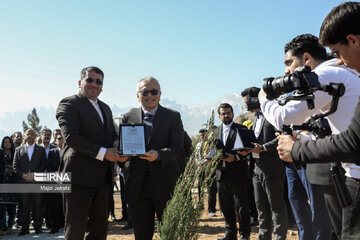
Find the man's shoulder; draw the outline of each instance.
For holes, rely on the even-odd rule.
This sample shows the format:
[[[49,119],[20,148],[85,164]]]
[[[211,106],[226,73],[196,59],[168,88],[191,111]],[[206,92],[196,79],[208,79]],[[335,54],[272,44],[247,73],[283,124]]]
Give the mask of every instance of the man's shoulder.
[[[356,75],[355,72],[348,68],[343,65],[336,65],[332,59],[321,63],[316,69],[315,67],[314,71],[319,77],[319,79],[320,83],[335,82],[343,82],[346,80],[355,79],[358,81],[359,76]]]
[[[159,111],[163,112],[167,114],[178,115],[179,115],[181,114],[177,111],[176,110],[161,106],[162,105],[159,105],[158,110]]]
[[[241,124],[235,122],[234,121],[232,126],[239,129],[247,129],[247,127]]]
[[[69,102],[76,101],[80,99],[80,96],[78,94],[74,94],[74,95],[69,96],[62,99],[61,102]]]

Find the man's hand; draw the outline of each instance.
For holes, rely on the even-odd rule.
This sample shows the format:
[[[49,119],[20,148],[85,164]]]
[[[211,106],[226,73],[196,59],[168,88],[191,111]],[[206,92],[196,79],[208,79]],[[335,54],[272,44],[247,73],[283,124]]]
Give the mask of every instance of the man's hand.
[[[234,162],[235,160],[235,155],[227,153],[224,153],[228,156],[226,158],[222,158],[222,160],[224,160],[226,162]]]
[[[265,91],[261,88],[261,90],[259,92],[258,96],[259,100],[264,97],[266,97],[266,95]]]
[[[282,135],[278,137],[279,139],[278,145],[277,148],[280,159],[287,162],[293,162],[292,156],[291,155],[291,151],[293,146],[295,142],[292,136],[288,135]]]
[[[34,173],[32,172],[28,172],[30,173],[24,173],[22,176],[25,181],[29,181],[28,182],[33,180],[34,178]]]
[[[109,161],[112,162],[118,161],[120,162],[124,162],[129,158],[127,157],[122,157],[120,156],[118,151],[117,148],[108,148],[106,151],[104,158]]]
[[[147,152],[144,155],[146,156],[142,157],[139,158],[144,159],[150,162],[151,162],[155,161],[158,157],[158,152],[154,150],[151,150]]]
[[[113,143],[113,148],[118,149],[119,144],[119,140],[115,140]]]
[[[248,151],[251,152],[256,153],[260,153],[264,150],[262,150],[262,145],[257,143],[252,143],[254,146],[254,148]]]
[[[247,156],[248,154],[248,152],[246,151],[237,151],[237,153],[243,156]]]

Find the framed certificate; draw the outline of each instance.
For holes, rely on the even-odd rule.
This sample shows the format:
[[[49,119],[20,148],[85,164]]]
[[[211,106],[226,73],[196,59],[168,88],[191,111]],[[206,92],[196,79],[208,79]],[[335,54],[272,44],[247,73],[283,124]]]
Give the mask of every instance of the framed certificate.
[[[145,125],[143,124],[120,124],[119,129],[119,150],[123,156],[143,156],[146,151],[145,138]]]

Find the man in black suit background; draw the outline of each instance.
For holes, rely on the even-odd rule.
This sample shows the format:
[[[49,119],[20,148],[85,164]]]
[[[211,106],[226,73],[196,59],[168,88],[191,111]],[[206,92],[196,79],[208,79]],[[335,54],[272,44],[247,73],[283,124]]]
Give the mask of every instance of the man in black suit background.
[[[29,129],[25,132],[24,137],[26,143],[15,149],[13,164],[15,172],[19,179],[19,183],[30,183],[34,181],[34,172],[43,172],[45,169],[46,156],[45,149],[39,145],[35,144],[36,133],[31,129]],[[20,193],[19,215],[19,225],[21,226],[21,230],[18,235],[21,236],[29,233],[30,217],[30,211],[32,208],[32,217],[33,217],[35,233],[38,234],[42,233],[41,225],[42,225],[43,216],[42,193]]]
[[[236,240],[237,236],[236,217],[234,207],[238,213],[240,225],[239,230],[241,240],[249,239],[251,227],[250,220],[248,198],[248,176],[247,161],[242,156],[238,156],[233,149],[238,132],[244,146],[250,145],[249,130],[244,126],[233,122],[234,114],[231,104],[223,103],[218,108],[219,119],[221,120],[222,124],[221,124],[217,140],[217,147],[218,149],[220,144],[223,148],[224,157],[216,169],[216,177],[218,189],[220,208],[224,216],[226,231],[224,237],[218,240]],[[246,151],[243,155],[247,155]]]
[[[285,170],[284,164],[282,162],[279,158],[276,149],[278,141],[275,135],[276,128],[270,124],[261,113],[259,100],[257,98],[260,88],[254,87],[245,89],[241,94],[242,95],[247,110],[251,112],[255,112],[257,117],[254,122],[253,129],[257,138],[258,143],[254,143],[252,158],[255,162],[253,181],[256,205],[257,207],[259,219],[259,227],[258,238],[264,240],[272,240],[272,220],[274,221],[273,230],[275,239],[286,239],[288,224],[286,204],[284,198]]]
[[[58,232],[60,228],[62,228],[64,224],[64,217],[62,205],[62,197],[61,193],[47,193],[48,200],[47,211],[49,228],[51,228],[50,233],[53,234]],[[51,146],[57,146],[50,149],[47,161],[46,168],[47,172],[58,172],[60,163],[60,158],[62,154],[63,145],[64,141],[62,136],[60,132],[60,134],[54,135],[55,137],[54,145]]]
[[[56,115],[63,136],[65,140],[63,154],[61,158],[60,167],[60,172],[71,172],[72,192],[64,194],[65,232],[65,239],[73,239],[75,240],[84,239],[106,239],[108,222],[107,219],[108,215],[107,208],[108,185],[112,184],[113,164],[114,161],[122,161],[126,159],[119,157],[114,143],[116,136],[113,120],[112,113],[108,105],[98,99],[102,90],[104,74],[101,69],[94,67],[86,67],[81,72],[81,77],[78,83],[80,90],[78,94],[63,99],[59,104]]]
[[[154,232],[154,218],[156,213],[158,220],[161,221],[163,212],[167,202],[170,198],[180,172],[180,167],[178,161],[179,155],[183,146],[184,132],[180,114],[173,110],[163,107],[159,104],[161,93],[160,85],[157,79],[150,77],[145,77],[138,82],[137,91],[137,97],[142,106],[131,110],[123,116],[123,123],[145,123],[146,150],[145,157],[131,157],[128,178],[125,185],[126,196],[132,218],[134,227],[135,239],[140,240],[151,240]]]

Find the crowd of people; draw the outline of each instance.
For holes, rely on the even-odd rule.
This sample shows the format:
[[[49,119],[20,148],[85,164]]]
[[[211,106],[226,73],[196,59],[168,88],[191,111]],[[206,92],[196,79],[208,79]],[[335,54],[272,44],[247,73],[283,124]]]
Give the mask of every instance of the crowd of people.
[[[308,67],[321,85],[342,83],[346,89],[339,101],[337,111],[326,116],[333,135],[317,140],[309,131],[289,132],[284,126],[303,123],[311,116],[326,112],[333,104],[333,98],[325,92],[315,91],[313,103],[290,100],[284,105],[269,97],[268,89],[250,87],[241,92],[247,110],[255,114],[254,120],[239,124],[234,122],[234,113],[231,105],[222,102],[217,111],[221,124],[209,132],[204,129],[199,130],[200,142],[194,147],[194,160],[199,167],[213,160],[211,154],[215,148],[223,153],[213,177],[217,180],[208,182],[208,211],[211,218],[216,215],[216,193],[218,193],[219,205],[225,221],[225,234],[220,240],[250,239],[251,223],[259,226],[258,239],[286,239],[289,223],[289,216],[293,215],[300,240],[341,239],[345,240],[360,239],[360,211],[359,118],[359,104],[355,105],[360,95],[360,2],[346,2],[334,8],[328,15],[322,25],[319,38],[310,34],[302,34],[295,37],[284,47],[285,74],[297,74],[299,67]],[[65,98],[59,104],[56,114],[60,129],[43,129],[38,137],[33,129],[27,129],[22,137],[21,131],[3,139],[0,152],[0,183],[30,183],[34,181],[34,172],[71,172],[71,192],[47,194],[25,192],[17,194],[2,191],[0,202],[0,233],[11,232],[16,217],[20,229],[19,236],[29,234],[29,226],[32,218],[35,233],[41,234],[43,221],[53,234],[64,226],[65,239],[106,239],[109,214],[115,221],[113,195],[115,170],[121,167],[123,218],[128,220],[126,228],[134,228],[135,240],[149,240],[153,238],[156,219],[161,222],[166,205],[171,196],[178,178],[189,159],[189,138],[184,130],[180,113],[160,105],[161,89],[159,81],[153,77],[142,78],[137,85],[137,98],[141,106],[128,111],[121,120],[125,124],[140,125],[144,127],[145,152],[137,155],[124,155],[118,147],[119,143],[109,106],[98,99],[104,85],[104,71],[93,66],[82,69],[78,83],[79,93]],[[349,193],[351,202],[344,205],[329,168],[335,164],[339,170],[340,178],[344,180],[345,192]],[[290,82],[299,75],[293,75],[287,83],[282,77],[281,83],[269,86],[279,92],[297,85]],[[325,45],[332,51],[332,55],[326,52]],[[216,141],[209,141],[211,134]],[[279,135],[282,131],[290,134]],[[205,189],[198,188],[199,194]],[[52,135],[54,142],[50,143]]]

